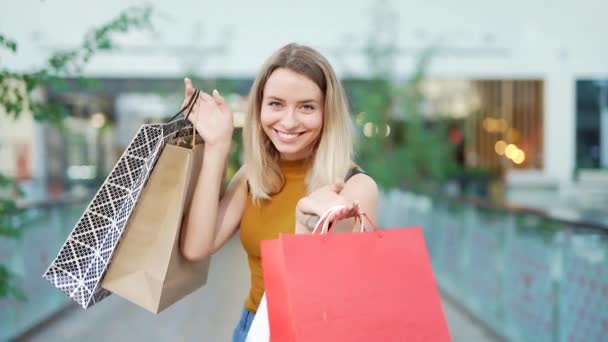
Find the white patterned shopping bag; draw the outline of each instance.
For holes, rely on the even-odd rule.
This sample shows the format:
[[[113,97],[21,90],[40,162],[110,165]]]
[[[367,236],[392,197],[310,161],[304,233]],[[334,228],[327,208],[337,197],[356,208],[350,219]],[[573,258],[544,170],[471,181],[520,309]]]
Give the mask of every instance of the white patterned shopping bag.
[[[186,119],[179,119],[165,124],[150,124],[142,125],[133,139],[88,206],[43,276],[84,308],[88,308],[108,296],[110,292],[101,288],[101,281],[129,218],[135,206],[148,178],[166,143],[191,130],[191,126]],[[173,117],[179,116],[186,109],[191,110],[198,96],[197,90],[185,108]]]

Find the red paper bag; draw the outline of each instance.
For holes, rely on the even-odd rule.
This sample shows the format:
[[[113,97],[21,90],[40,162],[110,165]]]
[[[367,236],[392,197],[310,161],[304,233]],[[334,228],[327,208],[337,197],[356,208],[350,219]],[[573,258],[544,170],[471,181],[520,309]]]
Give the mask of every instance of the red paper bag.
[[[265,287],[267,299],[271,341],[427,341],[438,342],[450,340],[448,328],[443,312],[439,293],[432,270],[422,231],[417,227],[344,234],[281,235],[277,240],[263,241],[261,245]]]

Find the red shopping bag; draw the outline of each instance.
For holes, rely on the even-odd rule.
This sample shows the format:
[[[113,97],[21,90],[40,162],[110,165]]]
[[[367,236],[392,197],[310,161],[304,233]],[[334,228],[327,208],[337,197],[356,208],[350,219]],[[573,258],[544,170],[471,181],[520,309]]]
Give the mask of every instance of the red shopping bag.
[[[449,341],[450,337],[421,228],[416,227],[343,234],[284,235],[275,240],[263,241],[261,246],[265,288],[267,299],[271,341]],[[330,220],[322,217],[320,221]]]

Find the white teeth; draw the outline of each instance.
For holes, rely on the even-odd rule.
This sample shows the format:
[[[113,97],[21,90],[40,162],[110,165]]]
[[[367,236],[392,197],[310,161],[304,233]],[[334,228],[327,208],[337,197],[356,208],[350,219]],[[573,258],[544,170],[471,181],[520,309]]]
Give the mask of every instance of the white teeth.
[[[282,138],[287,139],[292,139],[297,137],[298,135],[299,137],[299,133],[286,133],[278,131],[277,130],[278,135]]]

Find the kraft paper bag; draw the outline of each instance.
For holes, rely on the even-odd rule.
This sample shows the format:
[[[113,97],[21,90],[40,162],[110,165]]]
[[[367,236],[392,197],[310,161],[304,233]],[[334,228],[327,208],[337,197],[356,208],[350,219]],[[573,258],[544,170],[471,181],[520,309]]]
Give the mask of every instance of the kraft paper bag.
[[[202,163],[204,145],[198,142],[194,147],[169,144],[163,150],[128,224],[102,283],[102,287],[154,313],[158,313],[202,286],[206,283],[209,265],[209,259],[198,262],[189,262],[181,254],[179,246],[181,221],[188,212],[191,199]]]
[[[68,236],[56,256],[42,276],[85,309],[107,298],[111,293],[101,287],[101,283],[115,250],[150,175],[167,143],[192,132],[192,126],[186,118],[180,117],[185,111],[191,112],[198,96],[198,91],[185,106],[166,123],[142,125]]]

